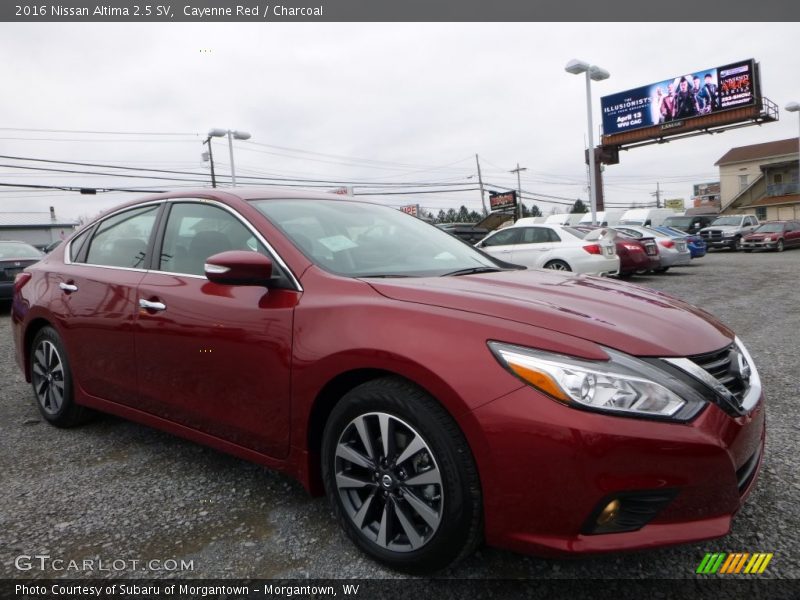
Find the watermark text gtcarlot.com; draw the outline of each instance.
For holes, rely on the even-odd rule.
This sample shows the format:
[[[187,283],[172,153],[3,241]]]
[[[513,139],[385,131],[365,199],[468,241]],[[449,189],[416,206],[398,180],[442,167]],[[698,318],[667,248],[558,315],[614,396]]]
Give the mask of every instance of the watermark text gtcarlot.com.
[[[181,572],[194,570],[194,560],[161,559],[99,558],[83,559],[79,560],[55,558],[48,554],[37,554],[33,555],[20,555],[15,558],[14,565],[17,570],[25,572],[32,571],[51,571],[81,573],[86,572],[118,572],[135,571],[158,572]]]

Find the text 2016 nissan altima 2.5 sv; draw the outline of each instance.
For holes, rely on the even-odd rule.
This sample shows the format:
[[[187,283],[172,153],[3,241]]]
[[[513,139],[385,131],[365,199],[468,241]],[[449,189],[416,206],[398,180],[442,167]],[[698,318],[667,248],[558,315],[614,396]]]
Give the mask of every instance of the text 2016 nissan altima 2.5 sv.
[[[669,296],[605,278],[522,268],[496,260],[420,220],[388,207],[333,196],[248,188],[153,195],[105,214],[16,278],[12,315],[17,361],[30,381],[42,416],[56,426],[76,425],[94,408],[159,428],[290,474],[314,493],[326,493],[345,532],[367,554],[395,568],[412,571],[436,570],[467,555],[480,543],[542,555],[581,554],[683,543],[725,535],[757,478],[765,437],[765,408],[758,371],[742,341],[710,315]]]

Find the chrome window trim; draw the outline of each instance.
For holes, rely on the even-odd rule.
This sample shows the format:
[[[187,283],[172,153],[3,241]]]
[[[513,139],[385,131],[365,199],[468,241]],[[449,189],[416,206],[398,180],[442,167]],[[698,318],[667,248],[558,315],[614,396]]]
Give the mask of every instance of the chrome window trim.
[[[210,204],[225,210],[232,215],[240,222],[261,242],[287,275],[296,290],[302,292],[303,288],[299,280],[279,254],[255,228],[236,210],[217,200],[193,197],[178,197],[176,198],[164,198],[122,208],[102,217],[103,221],[113,217],[120,213],[146,206],[180,202],[187,203]],[[154,269],[143,269],[105,265],[98,265],[90,263],[74,263],[71,259],[71,249],[72,243],[79,235],[74,235],[65,248],[64,261],[66,265],[77,265],[96,268],[115,269],[145,273],[149,272],[200,279],[207,279],[205,276]],[[93,226],[97,222],[92,222],[89,226]]]

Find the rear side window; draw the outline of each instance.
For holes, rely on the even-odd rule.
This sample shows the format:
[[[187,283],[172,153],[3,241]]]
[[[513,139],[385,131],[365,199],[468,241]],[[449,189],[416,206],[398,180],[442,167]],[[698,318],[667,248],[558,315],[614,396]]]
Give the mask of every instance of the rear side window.
[[[484,246],[489,246],[510,245],[520,243],[521,233],[521,228],[510,228],[508,229],[502,230],[484,242]]]
[[[76,236],[70,243],[69,259],[73,262],[77,262],[83,248],[91,233],[92,227],[88,227],[85,231]]]
[[[159,206],[155,205],[136,208],[116,214],[104,220],[97,226],[91,239],[87,256],[85,262],[89,264],[130,268],[144,268],[147,258],[148,243],[152,232]]]

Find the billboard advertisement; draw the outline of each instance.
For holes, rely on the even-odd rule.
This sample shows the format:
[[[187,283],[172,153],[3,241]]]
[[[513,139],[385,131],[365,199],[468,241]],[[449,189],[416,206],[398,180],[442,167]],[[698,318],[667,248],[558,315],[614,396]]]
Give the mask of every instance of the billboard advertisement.
[[[713,196],[718,196],[720,193],[720,182],[707,182],[709,183],[694,184],[693,189],[694,193],[692,194],[696,197]]]
[[[660,126],[665,130],[683,125],[685,120],[745,106],[754,105],[758,100],[754,59],[750,59],[727,65],[700,70],[601,98],[603,134],[610,135],[647,127]]]
[[[417,217],[419,216],[419,204],[414,204],[410,205],[400,206],[401,211],[407,214]]]
[[[517,202],[516,191],[507,191],[509,192],[495,193],[490,193],[489,199],[490,203],[490,210],[494,212],[516,207]]]

